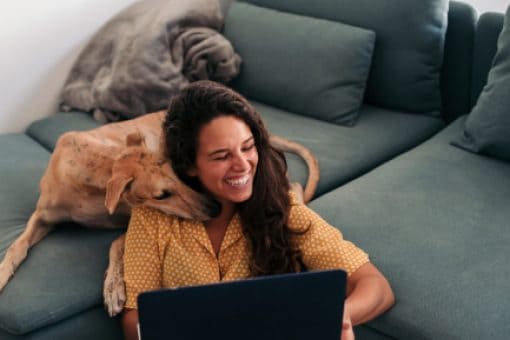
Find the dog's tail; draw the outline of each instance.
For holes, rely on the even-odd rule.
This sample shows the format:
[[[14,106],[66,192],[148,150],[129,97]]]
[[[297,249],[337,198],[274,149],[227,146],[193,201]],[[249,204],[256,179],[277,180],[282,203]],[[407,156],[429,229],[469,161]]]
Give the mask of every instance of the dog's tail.
[[[308,178],[304,189],[304,193],[303,198],[305,203],[309,202],[313,198],[319,181],[320,175],[319,176],[320,171],[318,161],[310,150],[304,146],[295,142],[293,142],[282,137],[274,135],[271,135],[271,144],[278,149],[285,152],[290,152],[295,154],[301,157],[305,162],[308,168]]]

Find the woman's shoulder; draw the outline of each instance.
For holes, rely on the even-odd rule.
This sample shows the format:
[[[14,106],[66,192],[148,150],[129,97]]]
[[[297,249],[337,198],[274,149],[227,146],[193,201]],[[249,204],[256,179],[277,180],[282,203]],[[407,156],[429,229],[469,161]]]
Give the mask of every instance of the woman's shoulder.
[[[289,202],[291,207],[294,206],[303,205],[303,203],[302,201],[294,191],[290,190],[289,193]]]
[[[137,215],[135,216],[145,217],[153,219],[175,218],[175,216],[173,215],[168,215],[154,208],[146,206],[136,206],[132,208],[131,214],[132,216]]]
[[[307,206],[297,197],[295,193],[291,192],[289,195],[290,199],[290,208],[288,222],[289,228],[296,231],[305,231],[309,228],[311,224],[315,223],[320,217],[311,209]]]
[[[143,206],[137,206],[132,209],[130,222],[128,232],[135,233],[142,233],[147,235],[156,240],[168,239],[169,235],[174,235],[176,230],[178,230],[180,225],[180,218],[174,215],[169,215],[151,207]]]
[[[288,224],[289,228],[295,231],[300,232],[310,231],[311,228],[315,231],[321,231],[328,230],[336,232],[339,232],[339,230],[331,225],[322,217],[316,212],[300,200],[295,194],[291,192],[290,195],[290,208],[288,220]]]
[[[172,224],[179,218],[174,215],[169,215],[162,212],[154,208],[146,206],[137,206],[132,208],[131,215],[131,219],[137,221],[142,224],[147,225],[157,226],[162,224],[167,225]]]

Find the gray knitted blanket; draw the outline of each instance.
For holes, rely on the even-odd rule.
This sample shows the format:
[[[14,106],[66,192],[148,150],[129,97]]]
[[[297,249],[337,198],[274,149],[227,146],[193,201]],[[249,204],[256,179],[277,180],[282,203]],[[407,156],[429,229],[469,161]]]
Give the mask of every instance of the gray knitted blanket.
[[[63,110],[76,109],[94,113],[95,118],[104,122],[130,118],[167,108],[171,97],[190,82],[201,79],[209,79],[226,83],[239,73],[241,59],[234,51],[232,45],[218,32],[223,24],[223,17],[217,0],[141,0],[130,6],[107,22],[93,37],[80,54],[69,75],[63,89],[61,100]]]

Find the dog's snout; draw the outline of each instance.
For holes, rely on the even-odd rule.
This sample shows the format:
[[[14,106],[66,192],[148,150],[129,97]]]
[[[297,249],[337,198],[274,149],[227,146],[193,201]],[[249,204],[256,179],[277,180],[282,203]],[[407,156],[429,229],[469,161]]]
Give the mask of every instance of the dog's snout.
[[[221,212],[221,204],[217,201],[213,199],[210,199],[207,204],[206,206],[209,213],[207,214],[212,218],[217,217]]]

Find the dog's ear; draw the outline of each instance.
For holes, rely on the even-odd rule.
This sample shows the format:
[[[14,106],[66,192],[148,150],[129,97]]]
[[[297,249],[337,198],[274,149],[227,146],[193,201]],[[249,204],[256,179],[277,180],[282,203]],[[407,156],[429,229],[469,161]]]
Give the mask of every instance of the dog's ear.
[[[110,215],[114,213],[117,207],[120,200],[121,195],[127,188],[129,184],[133,181],[134,177],[123,174],[114,174],[108,181],[106,186],[106,190],[105,205]]]
[[[126,144],[128,147],[133,146],[145,146],[145,139],[143,135],[139,132],[135,132],[128,134],[126,137]]]

